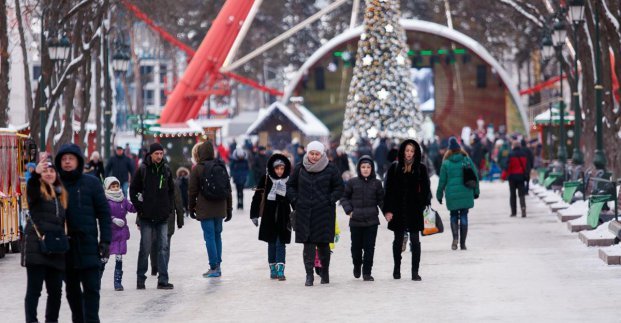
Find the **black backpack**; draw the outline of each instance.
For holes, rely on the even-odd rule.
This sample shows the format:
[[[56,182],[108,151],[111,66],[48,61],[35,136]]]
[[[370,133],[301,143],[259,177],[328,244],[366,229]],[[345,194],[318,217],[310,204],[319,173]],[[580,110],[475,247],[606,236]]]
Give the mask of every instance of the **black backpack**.
[[[227,171],[226,167],[222,161],[217,159],[215,160],[204,162],[204,169],[201,178],[201,183],[200,185],[201,193],[205,199],[212,201],[218,201],[225,200],[231,192],[230,178]]]
[[[466,158],[464,163],[462,163],[463,172],[463,176],[464,186],[469,187],[467,188],[475,189],[477,185],[477,177],[468,159],[467,160]]]

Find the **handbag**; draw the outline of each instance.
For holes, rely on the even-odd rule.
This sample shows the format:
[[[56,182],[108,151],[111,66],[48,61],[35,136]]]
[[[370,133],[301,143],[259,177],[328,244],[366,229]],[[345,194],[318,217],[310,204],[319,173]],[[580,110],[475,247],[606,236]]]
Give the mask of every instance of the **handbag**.
[[[467,159],[466,162],[462,164],[464,185],[465,186],[472,189],[476,188],[477,184],[477,177],[473,169]]]
[[[69,242],[67,234],[67,224],[65,219],[64,228],[65,228],[64,232],[62,231],[52,231],[46,232],[42,235],[31,216],[28,216],[28,220],[31,222],[39,240],[39,244],[41,252],[48,255],[57,254],[63,254],[69,251]],[[56,212],[56,216],[59,217],[58,201],[55,198]]]
[[[427,236],[435,234],[442,233],[444,229],[443,223],[440,216],[438,212],[429,206],[428,206],[423,213],[424,221],[424,228],[422,234],[423,236]]]

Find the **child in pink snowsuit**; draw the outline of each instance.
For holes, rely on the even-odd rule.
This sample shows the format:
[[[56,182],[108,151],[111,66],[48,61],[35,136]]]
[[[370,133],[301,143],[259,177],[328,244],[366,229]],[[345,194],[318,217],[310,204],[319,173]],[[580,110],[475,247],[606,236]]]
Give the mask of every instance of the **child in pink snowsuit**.
[[[112,237],[110,247],[110,255],[116,255],[116,260],[114,276],[114,287],[116,291],[122,291],[123,287],[121,283],[123,274],[122,267],[122,255],[127,254],[127,241],[130,237],[130,232],[126,217],[128,212],[136,212],[134,206],[124,197],[119,180],[115,177],[107,177],[104,181],[105,193],[110,209],[110,213],[112,220]]]

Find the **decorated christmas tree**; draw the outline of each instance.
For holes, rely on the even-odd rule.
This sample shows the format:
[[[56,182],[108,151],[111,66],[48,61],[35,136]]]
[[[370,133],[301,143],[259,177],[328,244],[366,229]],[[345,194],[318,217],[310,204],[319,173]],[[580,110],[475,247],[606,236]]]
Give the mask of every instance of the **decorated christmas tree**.
[[[406,36],[403,29],[399,23],[400,11],[398,0],[366,0],[366,10],[364,18],[364,30],[359,41],[356,62],[347,100],[341,143],[349,151],[353,151],[361,139],[373,139],[380,135],[393,140],[397,139],[401,141],[407,138],[414,138],[419,134],[422,117],[415,106],[414,102],[413,85],[410,72],[410,61],[407,54]]]

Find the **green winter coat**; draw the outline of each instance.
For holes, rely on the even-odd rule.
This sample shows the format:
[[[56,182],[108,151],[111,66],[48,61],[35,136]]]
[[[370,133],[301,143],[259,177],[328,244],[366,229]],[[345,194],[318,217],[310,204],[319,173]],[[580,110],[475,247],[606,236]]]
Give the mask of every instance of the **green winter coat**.
[[[436,195],[438,202],[442,200],[446,191],[446,203],[448,210],[471,209],[474,205],[474,196],[479,194],[479,187],[477,169],[472,161],[465,152],[461,151],[454,152],[449,150],[444,158],[440,171],[440,177]],[[464,186],[463,173],[463,165],[468,162],[477,176],[477,187],[473,189]]]

